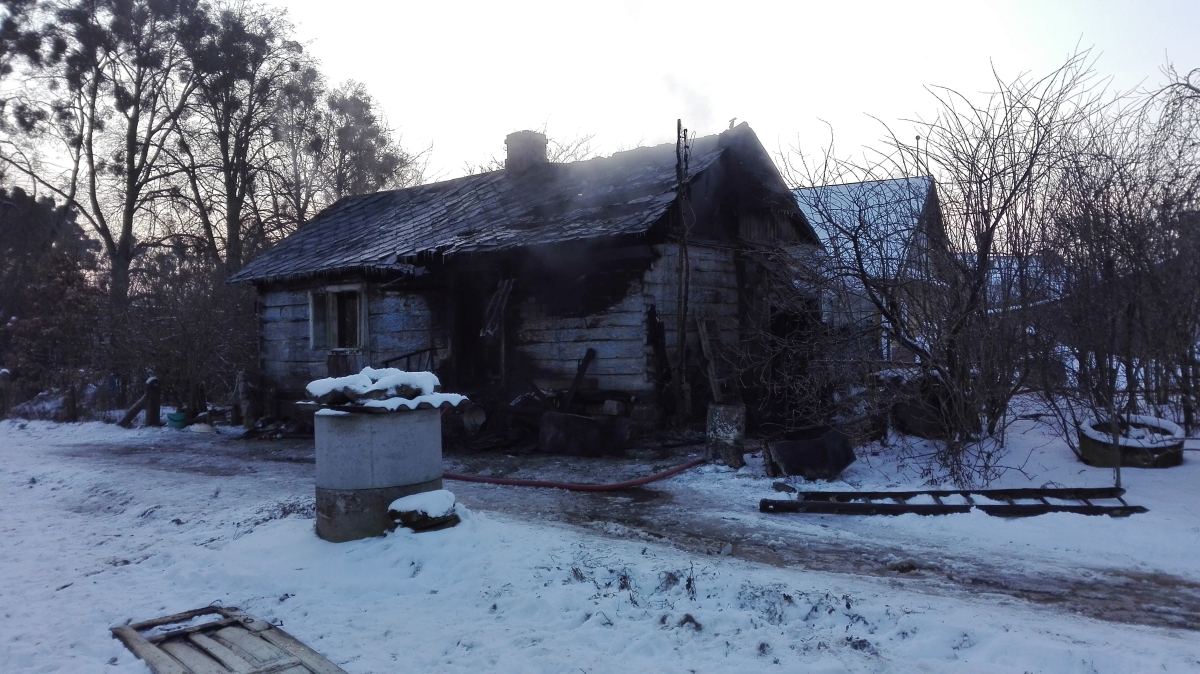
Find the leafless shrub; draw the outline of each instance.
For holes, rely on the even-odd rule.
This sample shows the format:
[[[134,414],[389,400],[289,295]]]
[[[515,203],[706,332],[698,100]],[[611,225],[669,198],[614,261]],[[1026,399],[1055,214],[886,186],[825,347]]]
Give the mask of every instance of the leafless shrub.
[[[1189,431],[1195,426],[1197,342],[1200,337],[1200,270],[1195,263],[1200,250],[1198,198],[1200,194],[1200,105],[1186,76],[1178,79],[1148,98],[1138,99],[1090,120],[1085,133],[1077,134],[1055,189],[1048,232],[1058,284],[1056,302],[1036,316],[1040,330],[1052,337],[1068,367],[1056,386],[1047,387],[1045,399],[1068,442],[1075,443],[1075,429],[1090,418],[1111,419],[1138,412],[1180,418]]]
[[[885,378],[899,364],[912,372],[888,388],[879,380],[875,387],[888,406],[906,405],[939,443],[930,473],[959,483],[988,482],[1002,471],[1004,429],[1013,418],[1010,401],[1040,378],[1046,342],[1029,323],[1031,309],[1051,298],[1043,228],[1052,187],[1057,185],[1076,136],[1103,105],[1085,52],[1044,77],[995,78],[996,89],[980,101],[946,88],[932,89],[939,111],[930,121],[916,119],[917,141],[909,142],[890,129],[883,150],[859,160],[838,159],[831,146],[818,161],[797,152],[785,160],[795,184],[810,188],[855,183],[855,189],[814,189],[805,210],[825,228],[827,256],[820,287],[857,312],[860,335],[867,335],[868,315],[877,323],[881,346],[870,356],[858,355],[858,366],[837,369],[859,379],[864,369]]]

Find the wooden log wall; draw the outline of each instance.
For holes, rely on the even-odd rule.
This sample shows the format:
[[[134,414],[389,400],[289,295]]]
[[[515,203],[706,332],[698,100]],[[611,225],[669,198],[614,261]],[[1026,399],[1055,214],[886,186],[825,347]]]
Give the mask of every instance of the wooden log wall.
[[[687,330],[687,343],[696,355],[700,353],[699,339],[695,319],[697,312],[702,312],[709,318],[717,320],[720,329],[720,341],[735,346],[738,340],[738,301],[739,291],[734,249],[707,246],[691,242],[688,253],[690,273]],[[644,301],[647,308],[653,303],[666,331],[667,350],[673,358],[677,336],[676,319],[677,309],[679,257],[677,244],[662,244],[655,247],[660,256],[645,276],[643,289]]]
[[[301,392],[309,381],[327,376],[326,361],[329,349],[311,349],[309,289],[297,290],[272,290],[261,295],[260,327],[262,370],[273,386],[282,391]],[[422,294],[383,291],[373,289],[368,292],[368,319],[367,342],[360,356],[361,363],[379,367],[385,359],[434,346],[439,347],[435,366],[450,356],[448,335],[436,325],[426,297]],[[428,367],[428,361],[413,362],[414,367]],[[391,366],[405,367],[402,361]]]
[[[597,380],[597,387],[604,390],[642,391],[653,390],[653,384],[646,376],[646,312],[638,283],[629,295],[606,311],[582,317],[566,317],[550,316],[531,298],[517,306],[519,323],[515,331],[515,351],[539,372],[535,377],[543,380],[568,381],[575,375],[578,363],[588,348],[596,349],[596,357],[590,366],[586,376]]]
[[[588,347],[596,349],[596,357],[586,376],[597,379],[599,389],[641,392],[653,391],[657,368],[652,345],[648,343],[647,313],[652,304],[663,322],[669,351],[674,350],[678,284],[678,248],[675,243],[654,246],[660,256],[625,298],[605,311],[583,317],[557,317],[548,315],[531,298],[520,305],[515,349],[547,379],[566,381],[574,375],[579,360]],[[699,309],[721,326],[720,340],[727,344],[737,344],[738,291],[734,252],[730,249],[693,245],[689,251],[691,297],[689,302],[688,341],[696,354],[701,353],[694,317]]]
[[[426,354],[411,360],[412,369],[437,369],[438,365],[450,357],[450,342],[448,332],[435,323],[435,316],[430,305],[430,298],[422,293],[381,291],[375,288],[368,295],[370,364],[375,367],[382,367],[384,360],[431,347],[437,347],[436,359],[431,363]],[[389,366],[403,369],[406,365],[403,360]]]
[[[309,290],[271,290],[260,295],[260,351],[263,373],[272,386],[281,390],[302,391],[309,381],[326,376],[326,350],[311,350],[309,319]]]
[[[647,311],[653,304],[664,327],[668,352],[674,354],[678,266],[677,244],[655,245],[659,257],[631,288],[628,295],[604,311],[580,317],[552,316],[531,298],[515,306],[518,323],[513,329],[514,351],[536,370],[538,379],[569,382],[587,348],[596,348],[597,356],[586,375],[602,389],[635,392],[653,391],[657,369],[653,347],[648,341]],[[309,381],[326,376],[327,349],[311,349],[309,334],[309,290],[273,289],[261,295],[261,355],[264,374],[279,390],[300,392]],[[426,293],[382,291],[375,287],[368,292],[368,331],[361,362],[380,367],[386,359],[433,346],[439,348],[434,368],[451,357],[449,332],[438,324]],[[738,290],[734,250],[693,243],[688,253],[691,266],[688,341],[695,354],[701,353],[694,317],[699,310],[718,321],[721,341],[732,345],[737,342]],[[424,360],[413,367],[428,367]]]

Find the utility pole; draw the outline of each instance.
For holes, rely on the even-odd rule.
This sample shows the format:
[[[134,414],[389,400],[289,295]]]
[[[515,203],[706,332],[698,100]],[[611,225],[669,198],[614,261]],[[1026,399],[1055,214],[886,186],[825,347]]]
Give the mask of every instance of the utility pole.
[[[672,378],[672,385],[676,406],[676,421],[680,424],[686,423],[690,417],[691,399],[690,385],[687,380],[686,335],[690,278],[690,266],[688,252],[688,229],[685,219],[685,203],[687,199],[687,184],[690,154],[687,131],[682,125],[682,121],[678,118],[676,145],[676,198],[672,210],[678,234],[678,269],[677,280],[678,288],[676,313],[677,333],[675,368]]]

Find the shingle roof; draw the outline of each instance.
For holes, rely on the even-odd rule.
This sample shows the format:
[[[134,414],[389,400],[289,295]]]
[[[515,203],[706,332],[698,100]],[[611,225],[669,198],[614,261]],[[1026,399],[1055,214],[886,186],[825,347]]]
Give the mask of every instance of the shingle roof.
[[[483,252],[532,245],[608,236],[644,233],[664,214],[675,198],[675,149],[672,143],[580,162],[536,166],[520,172],[496,171],[422,186],[345,198],[327,208],[311,221],[232,277],[231,282],[268,281],[350,270],[389,270],[421,253],[437,252],[446,255]],[[694,178],[717,161],[726,148],[721,135],[696,139],[691,150],[690,175]],[[750,130],[743,124],[730,133]]]
[[[855,246],[862,255],[863,265],[869,276],[876,278],[895,278],[909,261],[915,240],[922,235],[920,226],[933,186],[932,177],[914,177],[794,189],[798,205],[833,259],[844,265],[855,266]]]

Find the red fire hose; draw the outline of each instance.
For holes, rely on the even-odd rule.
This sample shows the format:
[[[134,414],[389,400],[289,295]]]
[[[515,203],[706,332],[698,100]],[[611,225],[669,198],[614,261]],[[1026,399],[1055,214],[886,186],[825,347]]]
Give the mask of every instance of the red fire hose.
[[[706,459],[700,458],[652,475],[619,483],[605,484],[580,484],[533,480],[496,478],[448,473],[443,473],[442,477],[446,479],[469,482],[515,486],[554,488],[572,491],[591,492],[612,491],[630,488],[639,486],[667,478],[704,463]]]

